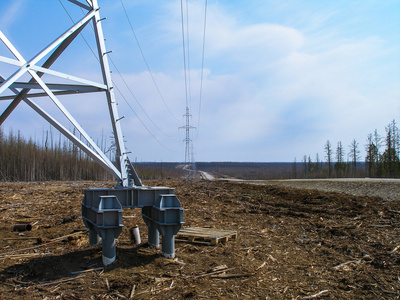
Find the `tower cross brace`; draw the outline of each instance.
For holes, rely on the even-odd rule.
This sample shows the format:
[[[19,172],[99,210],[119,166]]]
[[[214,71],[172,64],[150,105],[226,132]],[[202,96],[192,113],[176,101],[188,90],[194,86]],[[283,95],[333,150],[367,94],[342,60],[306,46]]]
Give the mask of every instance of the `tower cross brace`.
[[[23,101],[108,172],[117,180],[117,185],[111,189],[86,189],[82,204],[82,218],[84,223],[89,230],[89,239],[90,245],[96,245],[102,242],[102,252],[103,262],[106,266],[116,259],[116,245],[115,240],[123,230],[122,217],[123,208],[142,208],[142,216],[148,228],[148,244],[159,248],[159,235],[163,235],[162,244],[162,252],[167,257],[175,257],[174,238],[183,223],[183,209],[180,202],[174,193],[174,189],[163,187],[148,187],[143,185],[128,157],[125,146],[117,106],[108,60],[101,23],[100,10],[97,0],[87,0],[85,4],[77,0],[67,0],[86,11],[84,17],[69,28],[51,43],[31,59],[26,60],[4,34],[0,30],[0,39],[16,59],[0,56],[0,63],[5,63],[16,67],[16,71],[8,77],[0,75],[0,101],[12,101],[0,116],[0,126],[8,118],[19,104]],[[108,109],[116,147],[117,158],[116,165],[109,159],[61,102],[57,96],[74,94],[102,92],[106,95]],[[100,64],[103,82],[96,82],[54,70],[50,69],[53,64],[70,45],[80,33],[92,21],[97,46],[98,58]],[[85,141],[80,139],[40,106],[32,98],[48,96]],[[73,81],[75,84],[53,83],[45,82],[42,77],[45,73],[66,80]],[[24,74],[29,74],[31,78],[28,82],[17,82]],[[15,95],[2,95],[5,91],[9,91]],[[42,65],[38,63],[48,55],[47,59]],[[41,92],[32,92],[32,90],[41,90]]]

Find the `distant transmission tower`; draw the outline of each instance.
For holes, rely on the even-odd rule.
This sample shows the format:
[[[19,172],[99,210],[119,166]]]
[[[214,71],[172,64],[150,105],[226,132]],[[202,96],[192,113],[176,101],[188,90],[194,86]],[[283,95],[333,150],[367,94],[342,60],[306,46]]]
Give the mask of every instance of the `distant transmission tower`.
[[[196,128],[190,125],[190,121],[191,115],[189,111],[189,107],[187,105],[186,109],[186,113],[182,116],[184,116],[186,121],[186,125],[178,128],[183,129],[185,129],[185,134],[186,132],[185,139],[183,140],[185,143],[185,164],[187,165],[186,169],[193,170],[191,171],[195,170],[194,166],[193,145],[191,145],[192,140],[190,138],[190,129],[194,129]],[[193,177],[193,172],[189,172],[192,174],[188,177]]]

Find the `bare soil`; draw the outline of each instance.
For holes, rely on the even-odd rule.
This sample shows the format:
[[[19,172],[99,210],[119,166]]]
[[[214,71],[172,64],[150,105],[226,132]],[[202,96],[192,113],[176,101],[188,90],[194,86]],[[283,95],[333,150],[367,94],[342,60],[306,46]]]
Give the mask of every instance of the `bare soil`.
[[[140,209],[124,211],[124,229],[117,242],[117,261],[104,268],[101,261],[101,247],[89,247],[87,234],[80,215],[80,206],[84,188],[111,187],[113,182],[0,183],[0,299],[301,299],[398,299],[400,292],[400,202],[398,198],[389,199],[378,196],[365,196],[273,185],[260,185],[222,181],[145,181],[148,186],[166,186],[173,187],[184,208],[184,227],[208,227],[238,231],[238,238],[215,246],[182,242],[176,242],[177,260],[165,259],[158,250],[143,245],[135,246],[130,244],[128,229],[139,224],[143,243],[147,240],[146,227],[140,216]],[[18,232],[10,230],[13,225],[28,222],[34,227],[31,231]],[[225,272],[211,273],[225,268]]]
[[[305,189],[314,189],[322,191],[345,193],[347,194],[359,196],[374,196],[381,197],[382,199],[387,201],[400,200],[400,179],[372,179],[367,178],[363,179],[322,179],[278,180],[256,181],[252,182],[260,184],[277,185]]]

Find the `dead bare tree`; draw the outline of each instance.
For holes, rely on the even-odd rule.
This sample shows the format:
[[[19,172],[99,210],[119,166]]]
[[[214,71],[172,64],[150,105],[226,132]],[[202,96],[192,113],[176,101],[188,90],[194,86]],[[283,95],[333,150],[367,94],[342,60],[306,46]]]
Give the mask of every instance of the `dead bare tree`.
[[[328,139],[325,145],[325,149],[326,157],[328,168],[328,176],[331,177],[332,169],[332,146],[329,140]]]
[[[357,163],[359,162],[360,158],[360,154],[359,145],[358,143],[354,138],[349,146],[350,150],[349,155],[351,159],[352,171],[353,176],[356,176],[357,168]]]
[[[337,177],[341,177],[342,175],[342,171],[345,171],[344,155],[345,155],[341,141],[339,141],[337,145],[336,152],[336,158],[335,169]]]

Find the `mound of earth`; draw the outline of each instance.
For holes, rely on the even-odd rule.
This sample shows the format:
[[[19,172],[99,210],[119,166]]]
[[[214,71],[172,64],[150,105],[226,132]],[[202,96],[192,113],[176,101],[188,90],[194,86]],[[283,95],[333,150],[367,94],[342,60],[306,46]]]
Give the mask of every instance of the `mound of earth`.
[[[0,183],[0,291],[2,299],[316,299],[351,299],[370,298],[391,299],[399,296],[400,280],[400,200],[389,201],[377,196],[371,197],[271,185],[259,185],[220,181],[185,181],[145,181],[148,186],[173,186],[184,208],[184,227],[206,227],[237,231],[237,238],[213,245],[176,242],[176,260],[164,258],[158,250],[146,246],[147,230],[141,218],[139,209],[124,211],[124,228],[117,242],[117,261],[104,268],[101,261],[101,247],[89,247],[87,234],[80,215],[80,205],[85,188],[112,187],[115,182]],[[139,224],[143,245],[131,246],[128,229]],[[14,225],[26,222],[32,224],[32,230],[20,232],[10,230]]]

